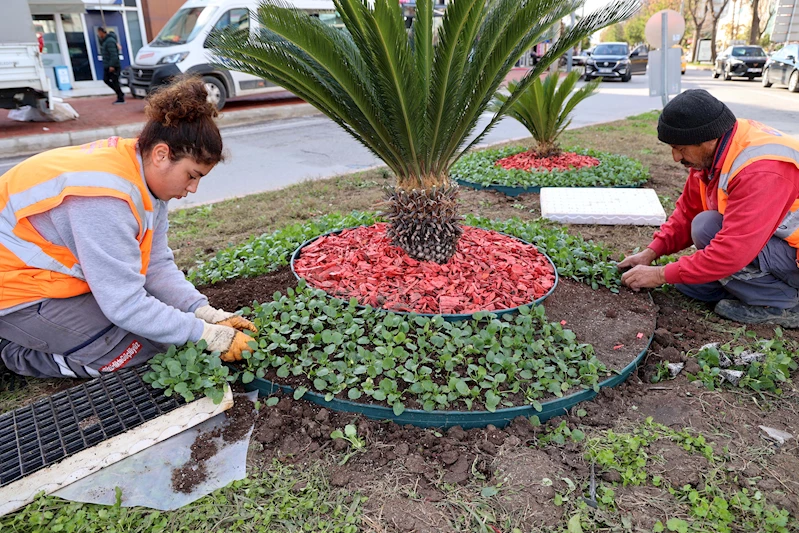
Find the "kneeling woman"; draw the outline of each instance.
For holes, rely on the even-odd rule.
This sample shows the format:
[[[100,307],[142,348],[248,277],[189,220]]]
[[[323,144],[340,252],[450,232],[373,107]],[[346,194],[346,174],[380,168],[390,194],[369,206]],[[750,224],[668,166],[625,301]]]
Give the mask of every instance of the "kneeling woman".
[[[240,331],[256,329],[247,319],[210,307],[206,298],[189,283],[177,266],[167,242],[167,201],[195,192],[201,178],[223,159],[223,141],[214,120],[217,113],[199,79],[184,79],[153,95],[146,108],[147,122],[138,139],[111,138],[81,146],[51,150],[27,159],[0,177],[0,357],[7,368],[18,374],[37,377],[89,377],[143,363],[169,346],[202,339],[226,361],[238,360],[251,338]]]

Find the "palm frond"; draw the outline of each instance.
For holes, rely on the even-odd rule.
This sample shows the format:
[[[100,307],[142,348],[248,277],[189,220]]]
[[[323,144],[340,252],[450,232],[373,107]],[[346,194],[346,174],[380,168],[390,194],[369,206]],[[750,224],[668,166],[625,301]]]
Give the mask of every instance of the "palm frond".
[[[581,4],[582,0],[455,0],[447,6],[439,31],[434,35],[433,0],[417,0],[416,18],[411,32],[406,31],[399,3],[395,0],[333,0],[347,31],[339,31],[279,0],[270,0],[260,5],[256,13],[260,30],[252,35],[228,31],[212,35],[210,48],[224,66],[274,81],[314,105],[385,162],[396,173],[401,187],[422,189],[445,184],[449,167],[459,156],[491,99],[519,57],[540,40],[547,30]],[[513,105],[528,86],[560,55],[582,38],[635,12],[638,0],[618,0],[613,5],[584,18],[560,38],[537,66],[518,84],[484,130],[474,139],[477,143]]]

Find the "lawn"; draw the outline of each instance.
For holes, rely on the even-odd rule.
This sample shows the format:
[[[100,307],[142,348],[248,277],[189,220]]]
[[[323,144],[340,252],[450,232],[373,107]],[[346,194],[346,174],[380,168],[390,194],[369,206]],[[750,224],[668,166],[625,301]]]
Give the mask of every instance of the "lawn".
[[[658,318],[653,341],[643,365],[621,386],[603,390],[595,400],[577,405],[569,414],[541,424],[535,417],[515,419],[507,428],[437,431],[368,420],[331,411],[288,396],[262,402],[248,458],[248,477],[175,512],[92,506],[43,497],[19,512],[0,519],[1,531],[180,531],[471,532],[502,533],[606,531],[749,532],[787,532],[799,529],[799,448],[795,437],[780,445],[767,438],[759,425],[799,432],[799,396],[791,375],[796,372],[796,332],[746,327],[717,318],[709,307],[689,301],[669,288],[651,292]],[[379,169],[323,180],[309,181],[281,190],[171,213],[170,243],[180,267],[188,271],[223,250],[246,243],[249,238],[334,213],[375,212],[383,187],[394,182],[390,172]],[[681,191],[686,173],[656,137],[656,112],[619,121],[565,132],[561,144],[632,157],[649,169],[647,187],[655,188],[668,214]],[[509,198],[496,193],[462,189],[461,212],[497,220],[516,218],[522,223],[535,223],[540,214],[537,194]],[[596,243],[617,260],[649,243],[654,227],[568,226],[568,233]],[[723,383],[719,373],[720,351],[734,357],[746,349],[764,353],[763,361],[750,366],[737,386]],[[70,380],[41,380],[16,393],[0,392],[0,411],[7,411],[70,384]],[[665,363],[684,362],[685,370],[671,380]],[[573,291],[585,286],[570,279]],[[545,305],[547,313],[565,312]],[[608,321],[616,317],[602,307]],[[594,292],[609,295],[607,287]],[[615,298],[634,298],[629,292]],[[718,341],[718,348],[702,346]]]

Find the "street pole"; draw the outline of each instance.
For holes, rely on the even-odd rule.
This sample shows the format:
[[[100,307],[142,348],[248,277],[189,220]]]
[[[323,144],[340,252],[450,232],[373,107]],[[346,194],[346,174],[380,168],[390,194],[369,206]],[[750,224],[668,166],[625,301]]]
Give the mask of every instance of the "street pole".
[[[664,11],[661,15],[661,60],[662,64],[661,73],[661,80],[662,102],[664,107],[668,104],[669,100],[668,91],[667,75],[668,71],[667,64],[667,53],[668,41],[669,39],[667,34],[668,30],[667,13]]]
[[[567,73],[569,73],[572,71],[573,65],[573,47],[570,47],[567,53],[566,70]],[[575,22],[575,14],[573,10],[570,15],[570,28],[574,28]]]

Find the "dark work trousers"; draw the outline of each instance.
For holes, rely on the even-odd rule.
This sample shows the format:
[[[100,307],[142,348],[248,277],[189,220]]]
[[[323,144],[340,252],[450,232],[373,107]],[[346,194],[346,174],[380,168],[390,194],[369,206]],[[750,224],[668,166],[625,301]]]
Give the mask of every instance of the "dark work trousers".
[[[124,94],[119,83],[120,67],[115,67],[112,73],[107,66],[104,70],[104,77],[103,81],[116,93],[118,101],[124,101]]]
[[[109,372],[144,363],[158,353],[165,352],[168,346],[150,341],[119,328],[111,323],[101,311],[94,297],[90,293],[76,297],[61,299],[48,299],[0,317],[0,338],[10,341],[0,352],[0,357],[8,369],[17,374],[35,377],[71,377],[86,378],[99,376],[101,372]]]
[[[675,284],[676,288],[685,295],[701,301],[714,302],[724,299],[737,299],[746,304],[757,306],[767,306],[785,309],[791,308],[799,304],[799,267],[797,267],[797,251],[785,241],[773,236],[753,261],[742,270],[719,281],[701,284]],[[700,250],[707,246],[721,228],[723,217],[718,211],[704,211],[694,218],[691,229],[694,245]]]

